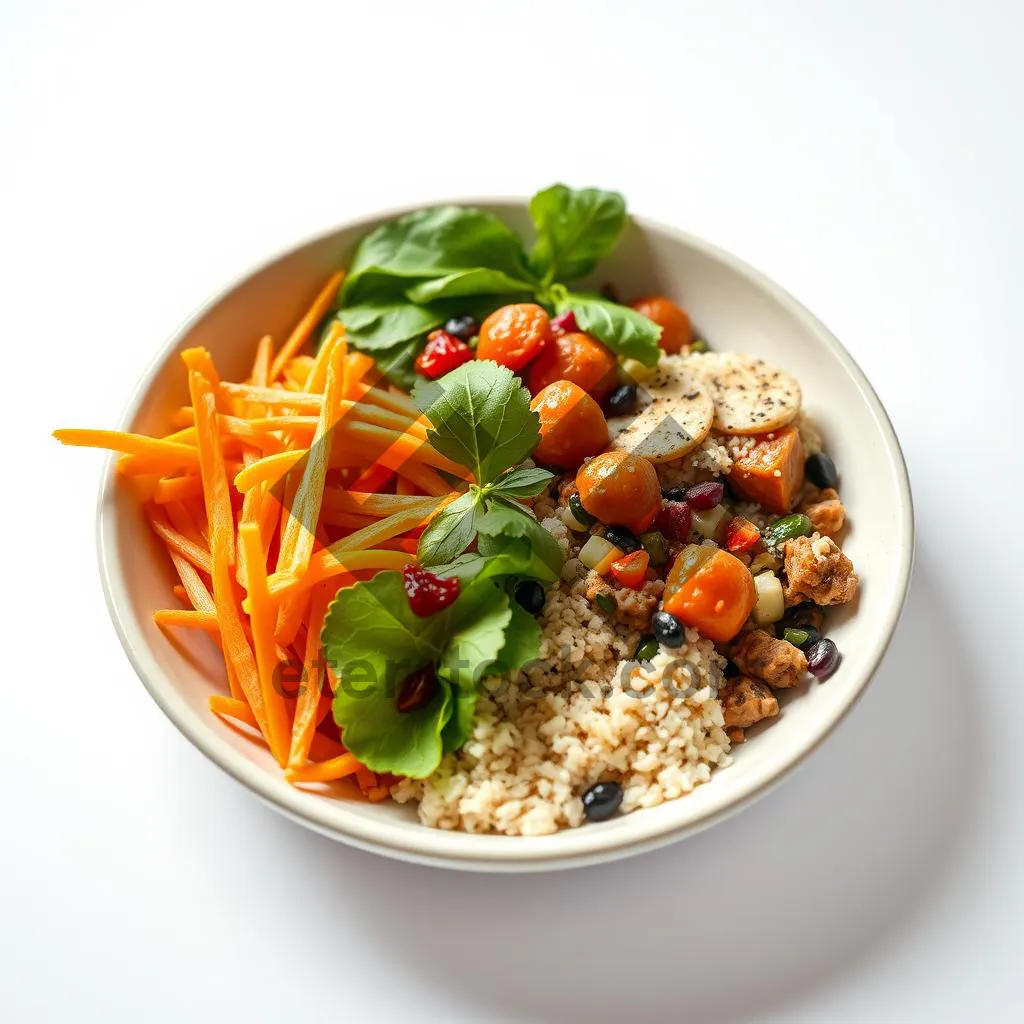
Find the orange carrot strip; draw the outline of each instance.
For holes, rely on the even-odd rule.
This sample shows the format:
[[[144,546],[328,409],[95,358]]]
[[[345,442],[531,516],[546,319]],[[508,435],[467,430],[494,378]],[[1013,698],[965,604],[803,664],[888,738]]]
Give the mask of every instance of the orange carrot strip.
[[[155,624],[162,626],[175,626],[198,629],[219,633],[219,626],[215,612],[180,609],[160,609],[153,613],[153,620]]]
[[[317,295],[312,304],[296,326],[275,357],[271,365],[269,376],[271,382],[277,380],[287,362],[301,350],[316,327],[330,309],[335,300],[344,276],[344,272],[338,272],[331,276]]]
[[[318,520],[332,441],[332,434],[344,385],[344,367],[345,347],[343,342],[339,342],[332,351],[326,379],[324,400],[318,423],[305,463],[301,480],[283,530],[276,571],[302,575],[313,549],[315,529]]]
[[[104,430],[74,429],[61,429],[53,432],[53,436],[63,444],[73,446],[94,447],[142,457],[147,463],[161,467],[165,470],[198,468],[199,462],[198,450],[195,446],[132,433]]]
[[[287,763],[290,729],[284,697],[276,687],[276,674],[281,661],[273,636],[275,611],[267,586],[265,553],[260,542],[259,527],[254,523],[245,523],[239,527],[239,543],[245,550],[249,587],[250,617],[260,688],[268,726],[267,739],[272,753],[282,767]]]
[[[213,694],[207,699],[210,710],[216,714],[233,718],[255,729],[259,728],[257,721],[248,705],[242,700],[218,694]]]
[[[147,506],[147,513],[154,532],[167,544],[168,548],[182,556],[199,569],[209,574],[212,572],[212,562],[210,552],[188,538],[172,527],[165,517],[163,511],[155,506]]]
[[[204,539],[195,521],[185,505],[180,502],[172,502],[164,506],[167,515],[173,527],[190,541],[201,547],[207,547],[207,543]]]
[[[336,320],[331,323],[318,351],[306,381],[305,390],[308,392],[322,394],[326,380],[328,366],[334,346],[344,337],[345,332],[344,325]],[[350,357],[346,355],[346,380],[350,371]]]
[[[180,501],[190,497],[202,495],[202,485],[201,478],[195,473],[183,476],[161,477],[157,482],[153,494],[153,501],[159,504],[165,504]]]
[[[321,522],[330,525],[348,527],[357,529],[371,525],[376,521],[376,517],[343,512],[324,510],[321,514]]]
[[[234,477],[233,484],[237,490],[244,493],[252,488],[265,483],[273,487],[296,465],[307,455],[305,450],[283,452],[267,456],[244,468]]]
[[[355,756],[349,752],[328,761],[287,768],[285,774],[286,779],[292,783],[311,783],[333,781],[349,776],[358,771],[362,767]]]
[[[295,719],[293,725],[288,765],[297,768],[307,760],[314,731],[318,723],[323,687],[324,666],[321,655],[320,634],[331,597],[329,587],[319,586],[313,591],[304,655],[304,668],[305,686],[297,701]]]
[[[179,584],[172,585],[172,594],[183,603],[189,603],[190,601],[188,593],[183,585]]]
[[[357,781],[364,794],[367,794],[370,789],[376,788],[377,782],[376,774],[360,763],[356,770]]]
[[[215,401],[210,384],[198,373],[189,374],[190,393],[195,410],[208,524],[211,542],[213,597],[219,623],[229,682],[234,679],[249,705],[261,731],[270,745],[270,730],[258,668],[252,650],[245,635],[231,573],[234,548],[234,527],[229,488],[217,430]]]

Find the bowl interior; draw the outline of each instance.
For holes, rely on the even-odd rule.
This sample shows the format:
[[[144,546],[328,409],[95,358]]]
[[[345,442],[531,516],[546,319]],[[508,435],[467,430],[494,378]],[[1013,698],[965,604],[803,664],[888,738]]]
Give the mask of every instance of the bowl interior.
[[[852,360],[820,324],[784,292],[739,261],[688,235],[644,220],[634,220],[593,284],[614,281],[626,297],[659,291],[681,302],[714,349],[734,349],[758,355],[792,371],[802,383],[806,409],[814,416],[839,470],[850,522],[843,544],[863,579],[859,603],[833,614],[829,629],[844,656],[832,679],[786,697],[782,716],[735,751],[734,764],[684,798],[597,825],[537,838],[465,835],[420,826],[411,807],[363,803],[342,783],[315,793],[297,790],[283,781],[268,752],[208,713],[207,697],[225,687],[219,655],[206,638],[182,630],[170,636],[152,624],[152,611],[175,604],[169,590],[176,580],[131,491],[108,478],[101,497],[99,531],[101,567],[112,613],[128,654],[147,687],[178,727],[208,756],[278,809],[326,834],[391,855],[447,865],[508,870],[585,863],[645,849],[718,819],[776,781],[825,737],[867,684],[888,642],[904,599],[912,553],[912,515],[905,468],[893,432],[876,397]],[[326,234],[260,268],[216,298],[168,343],[134,394],[123,427],[144,432],[165,432],[170,411],[187,402],[186,380],[178,354],[186,346],[205,345],[227,379],[246,375],[257,340],[266,332],[283,339],[329,273],[347,263],[358,240],[381,216]],[[528,223],[523,202],[476,202],[527,234]]]

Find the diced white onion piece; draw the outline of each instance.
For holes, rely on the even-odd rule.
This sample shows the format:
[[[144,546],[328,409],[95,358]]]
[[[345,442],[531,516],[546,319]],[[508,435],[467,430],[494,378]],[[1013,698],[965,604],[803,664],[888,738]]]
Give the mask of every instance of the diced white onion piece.
[[[765,572],[754,577],[756,596],[756,602],[753,613],[755,623],[762,625],[773,623],[782,619],[785,609],[783,587],[775,573]]]
[[[617,559],[623,557],[623,552],[605,538],[597,535],[592,535],[584,545],[579,554],[579,559],[588,569],[592,569],[603,575],[609,571],[612,563]]]
[[[563,523],[571,530],[578,532],[587,532],[589,527],[577,520],[569,506],[565,506],[560,511],[560,517]]]
[[[691,538],[696,540],[707,539],[718,541],[722,539],[725,524],[730,517],[728,512],[723,505],[717,505],[710,509],[692,513]]]

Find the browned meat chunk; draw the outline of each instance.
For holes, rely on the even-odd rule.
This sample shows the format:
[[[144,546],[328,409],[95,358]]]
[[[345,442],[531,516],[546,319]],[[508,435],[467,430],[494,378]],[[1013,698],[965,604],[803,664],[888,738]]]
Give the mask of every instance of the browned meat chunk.
[[[806,657],[803,652],[788,642],[777,638],[762,630],[755,629],[741,634],[733,643],[728,655],[742,673],[763,681],[776,688],[790,688],[798,685],[807,669]]]
[[[735,746],[745,742],[745,734],[743,729],[738,727],[726,728],[726,732],[732,745]]]
[[[719,691],[719,698],[722,704],[724,719],[727,730],[746,728],[764,719],[776,716],[779,712],[778,700],[767,686],[760,680],[739,676],[727,681]]]
[[[821,490],[810,488],[798,510],[807,515],[816,531],[824,536],[833,537],[841,530],[845,522],[845,508],[840,500],[837,492],[831,488]]]
[[[784,591],[787,606],[808,600],[821,606],[846,603],[856,597],[859,581],[850,560],[832,540],[816,533],[809,537],[800,537],[785,543],[785,565],[786,581]]]
[[[588,601],[593,602],[598,594],[605,594],[613,598],[616,603],[618,617],[628,625],[642,629],[646,627],[660,600],[660,588],[648,581],[640,591],[629,588],[614,588],[606,579],[591,569],[584,581],[584,593]]]

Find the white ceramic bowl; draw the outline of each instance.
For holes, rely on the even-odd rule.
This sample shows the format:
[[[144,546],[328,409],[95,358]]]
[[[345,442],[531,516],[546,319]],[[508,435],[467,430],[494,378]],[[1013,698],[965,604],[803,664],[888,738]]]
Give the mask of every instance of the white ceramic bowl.
[[[287,785],[267,752],[229,728],[207,710],[207,695],[223,689],[220,659],[206,638],[175,637],[173,642],[150,621],[153,610],[168,605],[173,572],[132,497],[107,473],[99,501],[98,534],[100,567],[111,614],[128,656],[147,689],[175,725],[211,760],[281,813],[330,837],[392,857],[463,869],[517,871],[579,866],[649,850],[709,826],[763,794],[809,754],[827,736],[856,701],[876,670],[897,623],[909,581],[913,551],[912,503],[904,460],[886,413],[864,375],[840,344],[809,312],[770,280],[725,252],[673,228],[635,217],[612,255],[601,267],[600,279],[614,281],[625,295],[660,292],[682,303],[714,348],[747,351],[791,370],[801,380],[807,409],[814,415],[842,475],[842,493],[852,521],[844,544],[862,579],[858,605],[834,612],[828,627],[844,656],[835,676],[786,702],[782,716],[736,751],[733,764],[686,797],[608,821],[541,837],[487,836],[437,830],[421,825],[410,807],[362,802],[341,784],[327,796]],[[190,345],[207,346],[227,379],[240,379],[250,364],[255,343],[265,332],[283,338],[329,273],[346,265],[358,240],[377,224],[407,211],[395,210],[339,227],[269,261],[215,297],[165,344],[130,398],[122,429],[165,433],[169,410],[187,401],[186,379],[177,353]],[[489,209],[526,235],[529,229],[524,200],[455,200]]]

